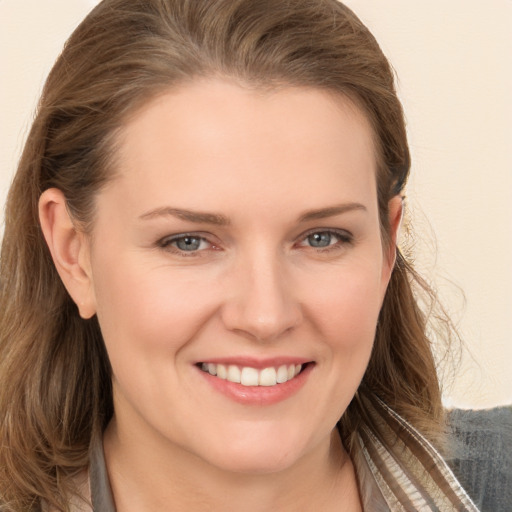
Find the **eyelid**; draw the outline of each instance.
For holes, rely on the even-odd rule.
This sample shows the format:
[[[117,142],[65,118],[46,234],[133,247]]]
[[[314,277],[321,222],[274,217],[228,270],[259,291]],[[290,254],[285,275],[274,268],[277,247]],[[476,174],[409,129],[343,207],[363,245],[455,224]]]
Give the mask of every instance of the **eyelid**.
[[[212,236],[210,233],[198,232],[184,232],[171,235],[167,235],[156,241],[156,246],[164,250],[183,256],[199,256],[206,251],[213,250],[220,250],[220,246],[211,240]],[[354,235],[345,229],[331,228],[314,228],[303,233],[299,236],[295,245],[302,247],[308,247],[318,252],[327,251],[342,246],[354,243]],[[325,247],[319,247],[307,246],[304,243],[308,237],[317,233],[327,233],[338,238],[338,242]],[[197,238],[209,244],[209,248],[189,251],[182,250],[172,245],[175,242],[186,237]]]
[[[354,235],[349,231],[345,229],[331,228],[314,228],[300,235],[298,242],[299,245],[303,243],[310,236],[314,234],[321,233],[327,233],[335,236],[339,238],[339,244],[334,244],[321,248],[310,247],[315,250],[319,251],[331,249],[335,247],[340,245],[351,244],[354,242]]]
[[[197,256],[207,250],[213,249],[218,250],[219,248],[215,243],[210,240],[211,235],[200,232],[184,232],[171,235],[167,235],[159,239],[156,243],[158,247],[173,253],[185,256]],[[187,237],[200,239],[200,240],[208,243],[210,247],[206,249],[200,249],[192,251],[184,251],[172,245],[174,242]]]

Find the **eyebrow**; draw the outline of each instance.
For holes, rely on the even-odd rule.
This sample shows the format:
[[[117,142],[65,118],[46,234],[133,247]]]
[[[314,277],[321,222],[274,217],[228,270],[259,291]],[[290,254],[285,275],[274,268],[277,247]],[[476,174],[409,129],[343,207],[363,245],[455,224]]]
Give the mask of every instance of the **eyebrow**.
[[[189,221],[195,223],[203,223],[221,226],[226,226],[230,224],[230,222],[228,218],[220,214],[188,210],[170,207],[161,207],[145,213],[140,216],[140,219],[145,220],[160,217],[173,216],[183,220]]]
[[[226,226],[230,225],[230,220],[223,215],[214,213],[195,211],[170,207],[161,207],[142,214],[139,218],[143,220],[152,219],[156,217],[162,217],[171,216],[194,223],[199,223],[210,224],[220,226]],[[309,210],[299,216],[299,223],[331,217],[353,211],[367,211],[367,209],[363,204],[357,203],[347,203],[324,208]]]
[[[359,203],[347,203],[333,206],[319,209],[310,210],[302,214],[299,218],[299,222],[306,222],[308,221],[322,219],[339,215],[352,211],[357,211],[357,210],[366,212],[367,208],[363,204]]]

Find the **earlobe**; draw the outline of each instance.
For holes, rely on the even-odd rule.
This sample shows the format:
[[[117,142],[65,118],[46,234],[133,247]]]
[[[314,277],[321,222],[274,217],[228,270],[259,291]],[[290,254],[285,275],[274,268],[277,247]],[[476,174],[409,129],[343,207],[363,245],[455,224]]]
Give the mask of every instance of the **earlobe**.
[[[64,195],[60,190],[52,188],[43,192],[39,201],[39,217],[42,230],[56,268],[66,289],[77,306],[81,317],[85,319],[92,317],[96,312],[95,300],[93,290],[90,263],[89,242],[85,234],[76,228],[68,212]]]

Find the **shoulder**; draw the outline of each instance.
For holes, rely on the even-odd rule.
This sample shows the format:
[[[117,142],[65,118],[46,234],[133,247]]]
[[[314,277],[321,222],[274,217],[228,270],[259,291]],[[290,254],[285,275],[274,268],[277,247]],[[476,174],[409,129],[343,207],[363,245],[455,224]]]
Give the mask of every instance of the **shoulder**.
[[[411,424],[378,398],[374,396],[373,401],[369,399],[364,401],[366,417],[358,432],[362,452],[389,510],[457,510],[468,512],[478,510],[435,447]]]
[[[458,479],[482,511],[502,512],[509,511],[512,500],[512,407],[501,407],[492,409],[479,411],[471,410],[453,410],[448,415],[448,422],[450,433],[450,457],[448,461]]]

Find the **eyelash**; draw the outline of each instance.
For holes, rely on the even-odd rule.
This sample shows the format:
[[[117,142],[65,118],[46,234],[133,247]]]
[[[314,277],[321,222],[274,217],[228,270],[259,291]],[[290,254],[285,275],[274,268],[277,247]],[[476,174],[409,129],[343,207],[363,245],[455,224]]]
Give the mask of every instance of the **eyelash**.
[[[348,245],[352,245],[354,241],[353,235],[349,232],[344,230],[326,229],[315,229],[306,233],[301,236],[301,243],[305,241],[310,237],[316,234],[323,235],[328,235],[332,237],[336,237],[338,240],[336,243],[323,247],[316,248],[312,246],[307,246],[313,249],[320,253],[324,253],[329,252],[334,250],[338,250]]]
[[[347,231],[343,230],[327,229],[315,229],[301,235],[300,241],[297,245],[300,247],[307,247],[312,249],[319,253],[326,253],[334,250],[338,250],[343,247],[348,245],[352,245],[354,241],[353,235]],[[187,251],[171,245],[187,238],[195,239],[199,240],[200,245],[205,242],[210,244],[209,250],[220,250],[217,246],[209,241],[208,238],[197,233],[181,233],[183,234],[165,237],[159,240],[157,244],[160,248],[183,257],[199,257],[207,249],[199,249],[191,251]],[[339,241],[324,247],[314,247],[310,245],[302,245],[307,239],[315,234],[326,235],[337,238]]]
[[[186,238],[195,239],[199,240],[200,244],[206,242],[211,245],[210,249],[217,250],[219,249],[213,244],[204,236],[200,234],[196,233],[182,233],[182,234],[171,236],[165,237],[161,239],[157,242],[158,247],[175,254],[179,255],[183,257],[195,257],[200,256],[204,249],[202,249],[191,251],[186,251],[172,245],[172,244],[176,243],[181,240],[185,240]]]

